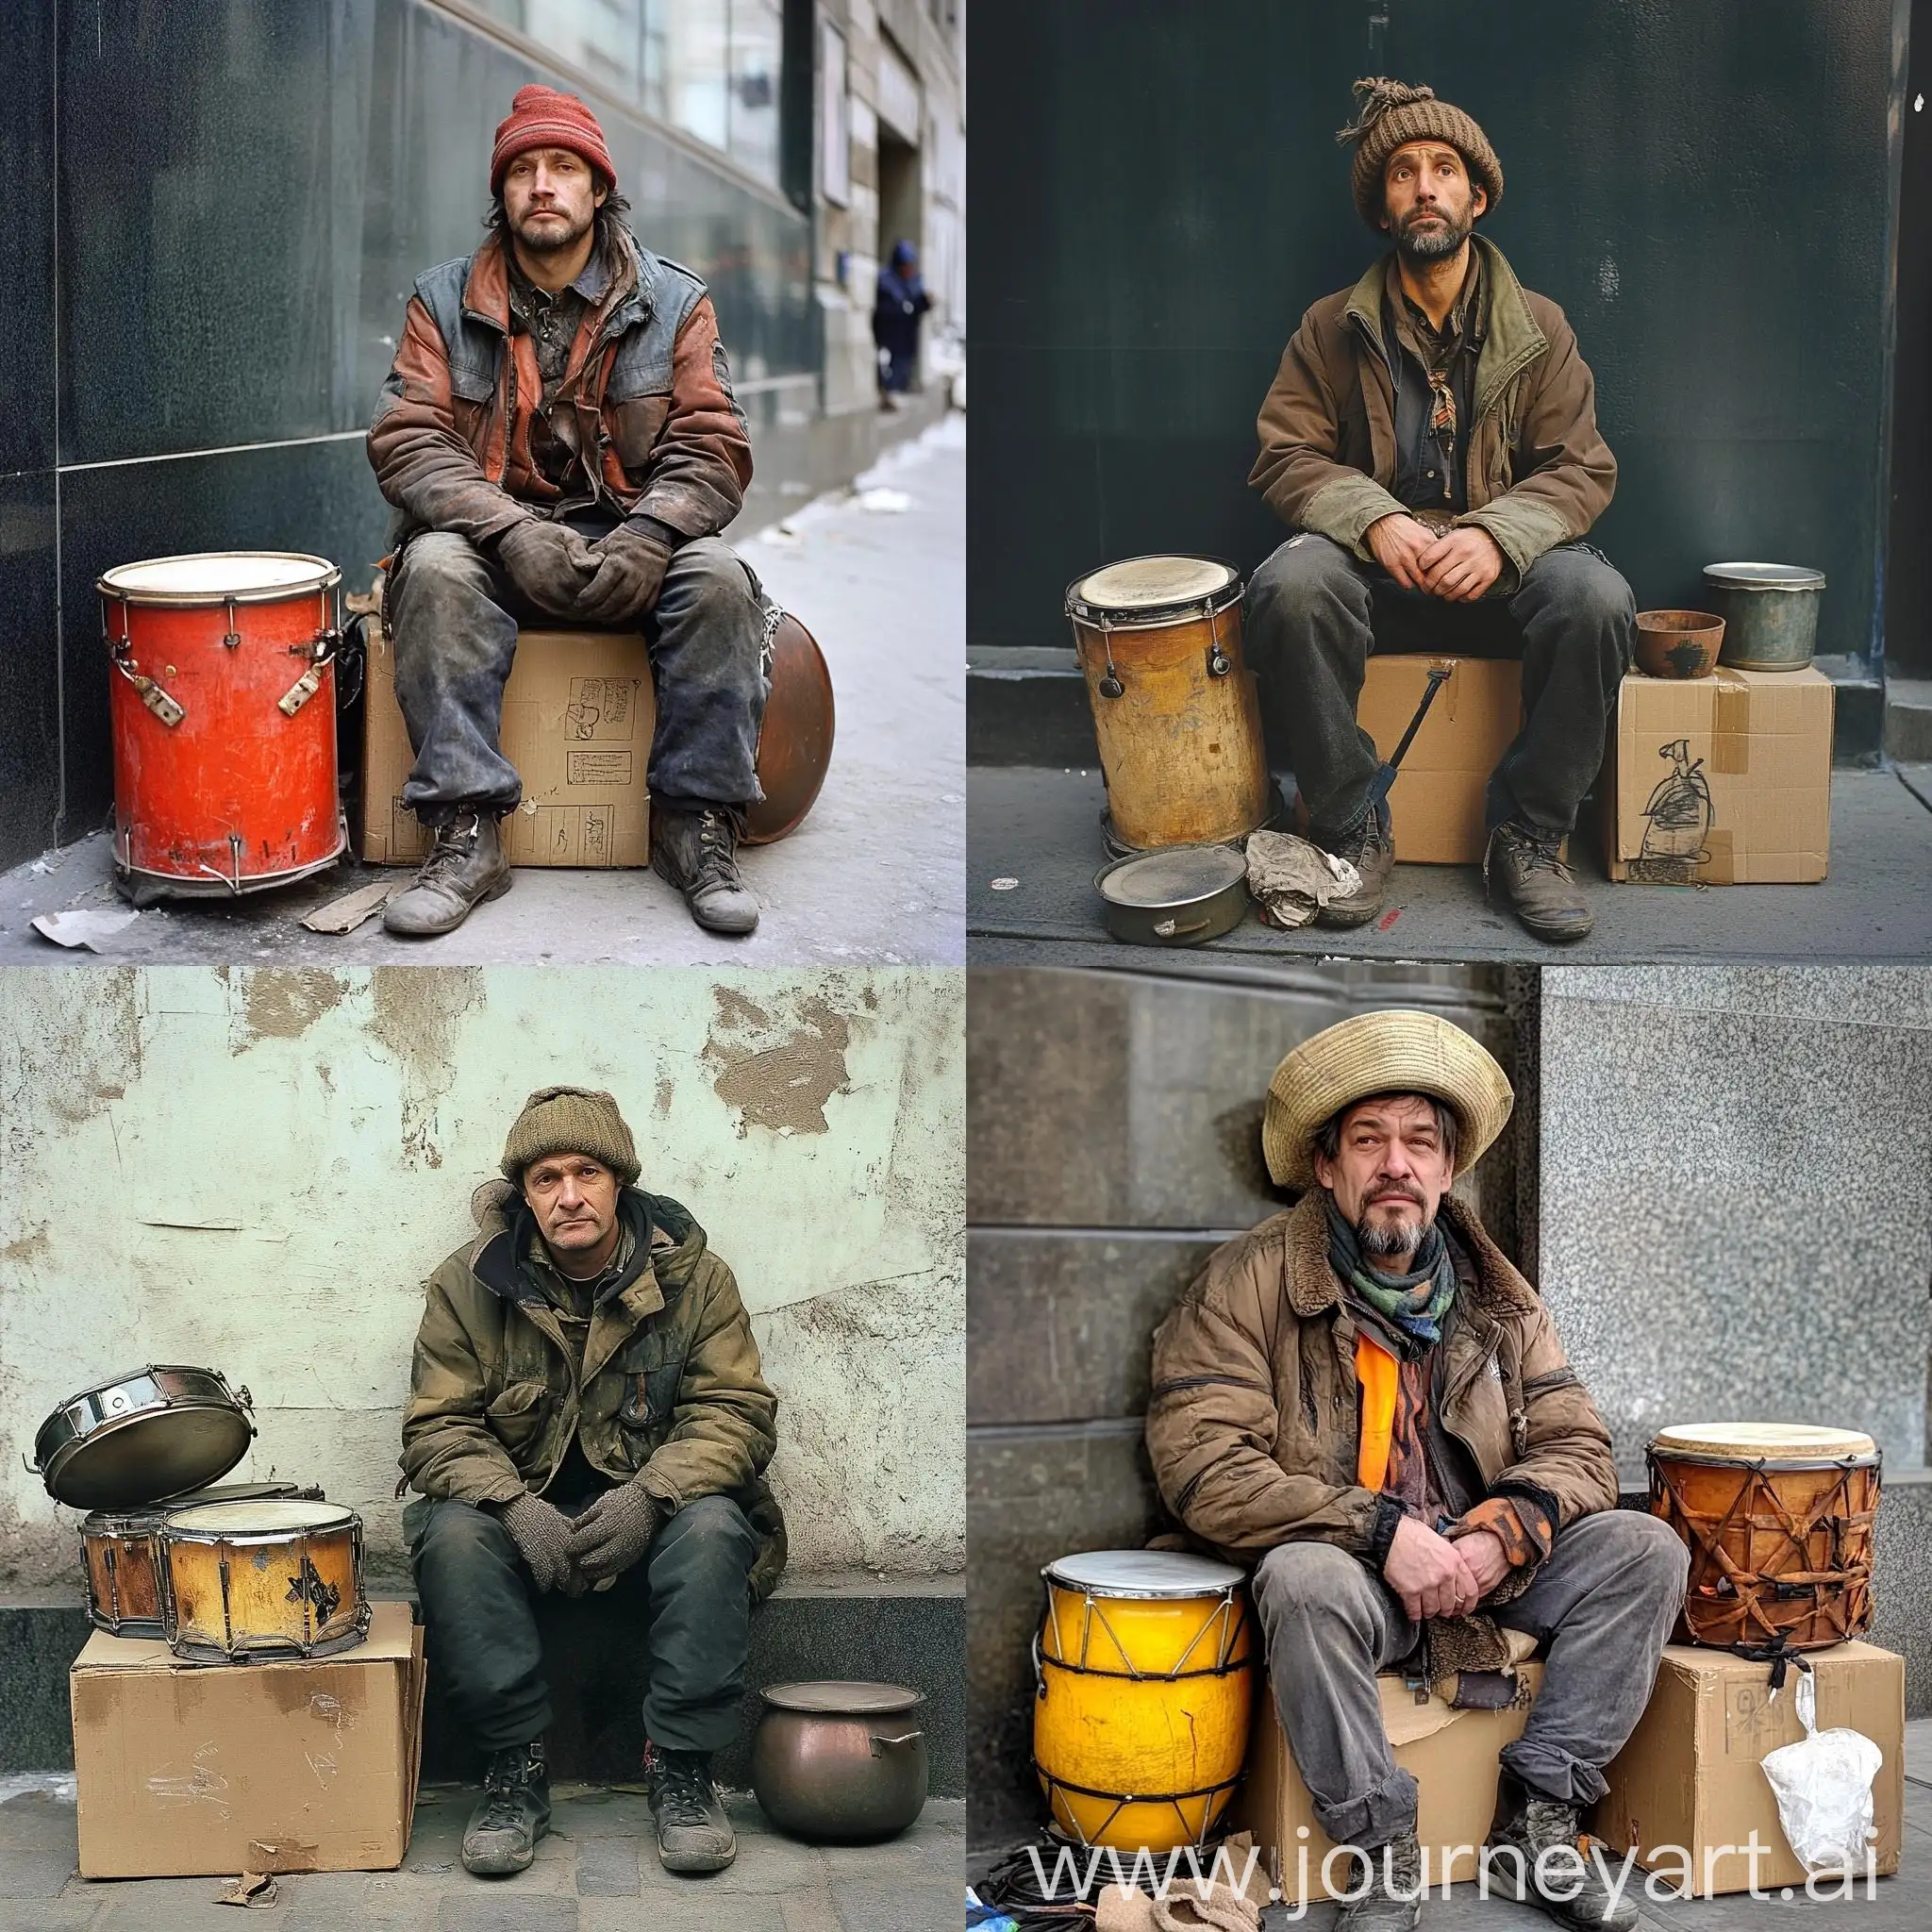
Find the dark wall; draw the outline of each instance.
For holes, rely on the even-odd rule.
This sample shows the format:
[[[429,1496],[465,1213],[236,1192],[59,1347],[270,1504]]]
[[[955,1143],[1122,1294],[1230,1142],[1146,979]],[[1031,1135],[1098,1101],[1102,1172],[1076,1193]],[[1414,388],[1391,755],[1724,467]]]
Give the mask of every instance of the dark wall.
[[[1896,338],[1907,350],[1895,360],[1890,478],[1892,491],[1884,616],[1886,660],[1892,675],[1932,678],[1932,366],[1921,346],[1932,339],[1932,104],[1917,109],[1911,104],[1932,94],[1932,0],[1913,0],[1910,74],[1905,89],[1898,235]]]
[[[391,0],[44,0],[10,8],[0,161],[15,184],[54,182],[55,192],[18,195],[0,238],[0,308],[9,346],[0,458],[0,864],[94,828],[112,804],[96,576],[117,562],[205,548],[293,548],[337,560],[350,588],[369,586],[388,518],[359,442],[417,274],[478,244],[492,133],[516,88],[532,79],[578,86],[429,6]],[[808,222],[775,193],[762,194],[597,100],[634,223],[646,242],[708,277],[757,435],[763,377],[816,371]]]
[[[1482,123],[1504,165],[1507,193],[1487,227],[1526,283],[1565,307],[1598,379],[1600,421],[1623,468],[1620,491],[1596,534],[1648,606],[1694,603],[1702,564],[1738,556],[1807,563],[1829,574],[1820,650],[1871,656],[1877,646],[1890,314],[1890,134],[1902,99],[1905,0],[1468,0],[1450,8],[1405,0],[976,0],[968,76],[983,137],[970,153],[976,283],[968,635],[976,646],[1061,642],[1063,586],[1083,569],[1145,550],[1207,550],[1253,569],[1283,532],[1246,487],[1257,405],[1305,307],[1356,278],[1379,246],[1353,211],[1336,130],[1352,114],[1351,79],[1378,73],[1429,84]]]

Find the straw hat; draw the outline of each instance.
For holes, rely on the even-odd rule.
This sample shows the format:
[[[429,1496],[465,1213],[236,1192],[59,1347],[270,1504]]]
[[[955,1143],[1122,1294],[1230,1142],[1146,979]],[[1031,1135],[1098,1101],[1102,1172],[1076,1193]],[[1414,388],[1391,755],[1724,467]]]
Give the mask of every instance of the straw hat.
[[[1513,1089],[1497,1060],[1470,1034],[1434,1013],[1400,1008],[1366,1012],[1329,1027],[1296,1047],[1277,1066],[1270,1081],[1263,1127],[1263,1149],[1269,1172],[1278,1186],[1305,1186],[1314,1183],[1314,1135],[1325,1121],[1358,1099],[1388,1092],[1418,1092],[1441,1099],[1455,1109],[1460,1128],[1455,1172],[1459,1174],[1474,1166],[1498,1136],[1513,1107]]]

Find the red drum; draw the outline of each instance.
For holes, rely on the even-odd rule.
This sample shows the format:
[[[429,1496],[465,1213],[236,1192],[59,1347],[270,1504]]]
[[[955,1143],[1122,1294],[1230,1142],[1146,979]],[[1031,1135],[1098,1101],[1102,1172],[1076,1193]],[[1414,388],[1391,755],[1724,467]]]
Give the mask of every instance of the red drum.
[[[219,552],[118,565],[100,578],[104,635],[114,675],[109,680],[115,792],[115,860],[122,889],[140,906],[174,895],[235,894],[287,883],[333,864],[347,843],[339,799],[333,659],[341,636],[339,568],[317,557],[280,552]]]

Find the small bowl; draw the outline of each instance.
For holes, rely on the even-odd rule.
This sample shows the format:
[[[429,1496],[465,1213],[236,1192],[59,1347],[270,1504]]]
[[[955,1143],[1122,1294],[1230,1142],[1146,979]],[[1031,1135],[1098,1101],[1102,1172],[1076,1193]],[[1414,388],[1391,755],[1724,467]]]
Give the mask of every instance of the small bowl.
[[[1709,677],[1716,670],[1725,627],[1724,619],[1711,613],[1686,609],[1658,609],[1638,612],[1636,658],[1639,668],[1650,676],[1678,680]]]

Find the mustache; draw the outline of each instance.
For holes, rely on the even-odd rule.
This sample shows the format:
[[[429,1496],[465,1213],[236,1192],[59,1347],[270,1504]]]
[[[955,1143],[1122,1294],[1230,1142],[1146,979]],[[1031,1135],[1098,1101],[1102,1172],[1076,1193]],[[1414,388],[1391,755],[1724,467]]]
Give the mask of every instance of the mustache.
[[[1385,1200],[1397,1198],[1406,1200],[1420,1208],[1426,1208],[1425,1200],[1420,1189],[1413,1184],[1391,1178],[1373,1185],[1364,1198],[1364,1208]]]

